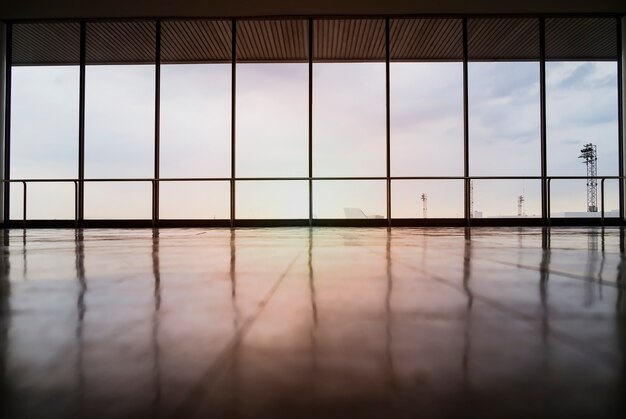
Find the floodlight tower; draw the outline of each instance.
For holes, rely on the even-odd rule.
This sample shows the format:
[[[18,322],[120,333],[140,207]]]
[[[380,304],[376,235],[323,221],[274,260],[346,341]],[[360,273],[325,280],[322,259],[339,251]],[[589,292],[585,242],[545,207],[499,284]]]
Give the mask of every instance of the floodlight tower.
[[[427,218],[427,195],[426,193],[422,193],[421,196],[422,206],[423,214],[423,218]]]
[[[595,145],[591,143],[587,143],[581,150],[581,154],[580,157],[586,165],[587,173],[587,212],[597,212],[597,179],[595,178],[597,175],[597,149]]]
[[[519,195],[517,201],[518,217],[520,217],[524,215],[523,206],[525,200],[523,195]]]

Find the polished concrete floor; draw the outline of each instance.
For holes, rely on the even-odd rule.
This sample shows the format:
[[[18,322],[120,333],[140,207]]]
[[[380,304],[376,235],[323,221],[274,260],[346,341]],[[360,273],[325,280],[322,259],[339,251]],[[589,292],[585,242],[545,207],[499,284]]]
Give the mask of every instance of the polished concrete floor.
[[[0,417],[5,418],[396,418],[478,417],[483,418],[626,417],[626,265],[623,230],[616,228],[414,229],[300,228],[268,228],[264,229],[54,230],[3,231],[0,281]]]

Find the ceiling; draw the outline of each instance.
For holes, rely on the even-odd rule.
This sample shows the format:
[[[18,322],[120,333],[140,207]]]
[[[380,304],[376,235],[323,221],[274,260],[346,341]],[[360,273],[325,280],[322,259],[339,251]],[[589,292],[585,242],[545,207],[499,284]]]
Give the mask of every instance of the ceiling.
[[[234,0],[223,1],[191,0],[3,0],[0,4],[0,19],[61,19],[86,18],[185,17],[301,16],[392,15],[415,14],[525,14],[613,13],[622,14],[626,13],[626,2],[622,0],[537,0],[512,1],[492,0],[360,0]]]
[[[389,20],[390,56],[391,61],[461,61],[463,57],[463,31],[462,18],[397,18]],[[317,62],[372,62],[385,60],[385,20],[376,18],[362,19],[329,19],[312,19],[313,40],[313,59]],[[309,54],[308,19],[249,19],[237,21],[237,35],[236,56],[238,62],[307,62]],[[536,60],[540,59],[539,19],[527,17],[519,18],[484,18],[468,18],[468,58],[473,61],[513,61]],[[231,63],[231,20],[205,20],[162,20],[161,27],[161,63]],[[154,63],[156,55],[156,23],[152,20],[133,21],[87,22],[86,27],[85,59],[87,64],[141,64]],[[617,58],[617,23],[615,18],[545,18],[546,60],[609,60]],[[17,23],[13,25],[12,61],[14,65],[57,65],[78,64],[80,60],[80,24],[76,22],[55,22],[51,23]]]

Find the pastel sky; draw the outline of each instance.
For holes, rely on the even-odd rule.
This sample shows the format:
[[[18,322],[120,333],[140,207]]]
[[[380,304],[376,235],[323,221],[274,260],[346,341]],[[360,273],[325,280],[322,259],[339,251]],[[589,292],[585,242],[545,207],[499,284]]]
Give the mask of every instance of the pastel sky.
[[[381,63],[315,63],[313,70],[313,176],[385,176],[385,66]],[[462,63],[419,63],[390,64],[391,132],[391,176],[462,176],[463,168]],[[306,177],[308,173],[308,66],[304,64],[239,64],[237,68],[236,127],[236,172],[239,177]],[[540,176],[539,62],[469,63],[470,176]],[[161,66],[161,177],[230,177],[231,100],[231,70],[228,64],[174,64]],[[87,66],[86,78],[85,173],[87,178],[153,177],[154,170],[154,103],[155,67],[150,65]],[[617,175],[617,71],[615,62],[550,62],[546,64],[547,84],[548,175],[585,176],[585,167],[578,157],[585,142],[598,145],[598,175]],[[73,178],[77,177],[78,131],[78,66],[18,67],[13,68],[11,174],[13,178]],[[308,181],[259,182],[243,181],[237,183],[237,218],[306,218],[308,214]],[[421,193],[428,194],[428,217],[462,217],[463,208],[463,183],[457,180],[399,180],[392,183],[392,209],[394,217],[422,217]],[[163,183],[160,210],[163,218],[228,218],[229,182]],[[314,181],[314,216],[318,218],[344,218],[344,208],[360,208],[368,215],[385,215],[385,181]],[[87,218],[150,218],[150,184],[87,183],[85,208]],[[517,214],[517,196],[524,194],[527,215],[540,214],[540,186],[538,181],[476,181],[473,188],[473,209],[490,216]],[[73,184],[32,185],[28,187],[29,218],[73,218]],[[552,212],[586,210],[585,180],[577,181],[554,181],[552,187]],[[607,181],[606,210],[617,208],[617,181]],[[13,185],[12,218],[21,219],[21,185]]]

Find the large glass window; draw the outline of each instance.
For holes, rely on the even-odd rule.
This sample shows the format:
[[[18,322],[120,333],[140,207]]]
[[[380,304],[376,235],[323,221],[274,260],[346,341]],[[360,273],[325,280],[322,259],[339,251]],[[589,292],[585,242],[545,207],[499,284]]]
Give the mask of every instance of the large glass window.
[[[607,217],[619,215],[619,181],[588,178],[619,175],[619,148],[617,19],[597,17],[472,17],[467,19],[468,150],[464,143],[463,19],[457,18],[398,18],[389,19],[389,35],[384,19],[275,19],[243,18],[236,21],[237,40],[233,43],[233,21],[216,19],[167,19],[160,21],[86,22],[85,29],[84,209],[86,219],[150,219],[154,177],[158,175],[161,219],[226,219],[233,213],[240,219],[307,219],[311,207],[313,218],[386,218],[388,196],[393,218],[463,218],[465,193],[469,192],[471,217],[541,217],[541,58],[545,52],[546,144],[547,189],[552,217],[599,217],[603,206]],[[12,24],[10,177],[30,182],[11,184],[10,217],[21,220],[27,199],[29,219],[73,219],[76,208],[74,179],[79,177],[79,114],[81,23]],[[545,49],[541,50],[540,27],[544,21]],[[157,51],[157,24],[160,28],[160,47]],[[467,171],[473,180],[458,179]],[[157,133],[161,148],[155,151]]]
[[[236,146],[236,177],[308,177],[308,118],[309,112],[308,73],[308,24],[306,20],[243,20],[238,22],[237,31]],[[308,218],[308,183],[296,181],[277,181],[273,182],[237,182],[236,213],[238,218]]]
[[[464,152],[463,121],[463,66],[462,21],[458,19],[393,19],[390,28],[390,72],[391,176],[463,176]],[[397,218],[424,218],[424,203],[422,195],[426,197],[426,216],[432,218],[463,217],[463,183],[458,181],[403,180],[392,182],[392,217]]]
[[[313,175],[317,177],[386,176],[386,136],[385,55],[385,26],[383,20],[371,19],[353,20],[318,20],[314,22],[313,73]],[[374,199],[382,199],[383,209],[386,199],[368,182],[349,182],[314,183],[313,192],[314,216],[324,218],[360,218],[353,214],[367,211],[360,206]],[[348,183],[352,193],[343,196],[342,202],[337,201]],[[357,212],[345,212],[342,208],[355,208]],[[329,206],[329,211],[321,209]],[[328,199],[337,200],[331,203]]]
[[[246,20],[238,22],[237,33],[237,127],[236,172],[238,177],[308,177],[308,39],[307,20],[262,21]],[[267,39],[271,39],[272,50],[263,42]]]
[[[468,24],[468,48],[469,146],[470,176],[541,176],[540,84],[540,64],[539,19],[484,19],[469,19]],[[537,182],[529,180],[473,181],[474,210],[478,215],[503,217],[540,216],[540,201],[535,194]],[[521,213],[516,209],[521,196],[528,210]]]
[[[615,19],[590,18],[573,18],[559,19],[546,19],[546,52],[548,61],[546,65],[547,159],[549,176],[587,176],[586,159],[581,157],[587,144],[591,144],[590,163],[595,163],[597,176],[618,176],[619,157],[618,146],[617,51],[615,47],[616,32]],[[601,206],[601,180],[591,181],[581,180],[553,180],[551,186],[551,212],[554,217],[599,217]],[[608,216],[618,216],[618,182],[608,180],[605,185],[605,208]],[[595,204],[588,205],[588,183],[594,183],[597,194]],[[577,39],[577,45],[564,44],[563,39]]]
[[[88,23],[87,28],[87,48],[85,126],[85,178],[152,178],[154,173],[155,85],[155,28],[153,22],[116,22],[112,23]],[[85,182],[85,218],[150,218],[150,211],[140,210],[135,205],[137,193],[141,194],[141,203],[145,199],[149,204],[141,207],[150,208],[150,183],[145,183],[139,190],[119,182],[104,185],[93,182]]]
[[[12,179],[76,179],[78,172],[79,42],[80,29],[78,24],[17,24],[13,26],[13,66],[12,70],[10,175]],[[75,191],[73,182],[36,183],[30,182],[27,186],[27,219],[74,219]],[[23,184],[11,184],[11,219],[21,219],[23,215]],[[40,43],[32,45],[32,35],[39,37]],[[64,39],[64,45],[57,45],[54,40]]]
[[[229,21],[192,20],[188,21],[164,21],[161,25],[161,46],[160,147],[160,178],[230,178],[231,134],[231,26]],[[208,219],[229,217],[230,190],[227,183],[211,181],[212,182],[160,182],[160,217],[166,219]],[[194,39],[200,48],[189,48],[188,39]]]
[[[320,20],[314,22],[313,73],[313,176],[386,176],[385,63],[385,36],[383,20]]]

